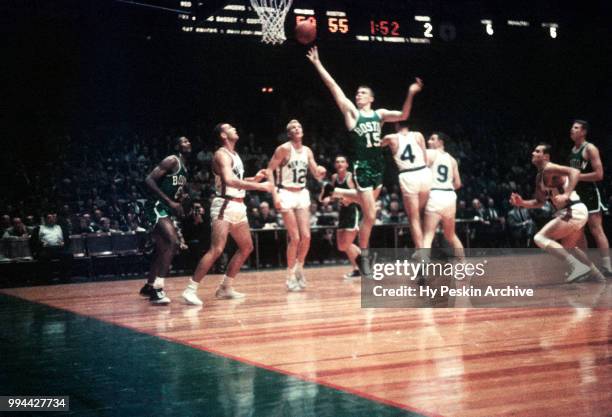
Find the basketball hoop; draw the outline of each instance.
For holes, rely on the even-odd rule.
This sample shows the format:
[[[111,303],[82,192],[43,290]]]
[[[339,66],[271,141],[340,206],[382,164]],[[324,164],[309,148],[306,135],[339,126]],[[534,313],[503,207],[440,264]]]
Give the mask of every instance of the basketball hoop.
[[[284,28],[284,22],[293,0],[249,0],[258,15],[262,23],[262,42],[270,44],[282,44],[286,39]]]

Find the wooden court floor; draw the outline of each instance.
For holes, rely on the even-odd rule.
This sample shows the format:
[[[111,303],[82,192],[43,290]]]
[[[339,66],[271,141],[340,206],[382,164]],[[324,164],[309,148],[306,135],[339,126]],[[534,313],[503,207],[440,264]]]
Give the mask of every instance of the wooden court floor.
[[[9,289],[1,290],[0,305],[10,306],[5,300],[17,298],[121,328],[125,331],[150,336],[191,351],[205,351],[225,361],[215,368],[247,366],[240,373],[239,382],[223,382],[225,388],[213,392],[219,397],[239,390],[241,407],[197,415],[342,415],[331,404],[338,400],[322,395],[330,390],[383,407],[374,411],[361,407],[345,415],[409,415],[457,417],[524,416],[612,416],[612,315],[609,309],[571,308],[453,308],[361,309],[360,282],[342,280],[346,267],[307,269],[309,287],[302,293],[286,293],[284,271],[245,272],[237,278],[236,289],[247,294],[246,300],[215,300],[213,294],[221,276],[209,276],[198,292],[205,303],[204,308],[184,305],[179,298],[188,277],[167,279],[167,291],[173,302],[168,307],[155,307],[139,297],[140,280],[102,282]],[[257,398],[280,389],[285,399],[298,399],[301,407],[265,412]],[[262,370],[303,382],[274,386],[276,380],[257,374]],[[184,359],[173,361],[172,349],[165,349],[164,366],[185,366]],[[16,360],[26,361],[27,353],[15,350]],[[134,355],[149,355],[139,343]],[[103,412],[94,415],[120,415],[102,406]],[[20,320],[16,312],[3,320]],[[44,355],[45,347],[39,345],[37,355]],[[267,388],[256,388],[266,378]],[[10,336],[5,324],[5,343]],[[130,355],[129,349],[120,356]]]

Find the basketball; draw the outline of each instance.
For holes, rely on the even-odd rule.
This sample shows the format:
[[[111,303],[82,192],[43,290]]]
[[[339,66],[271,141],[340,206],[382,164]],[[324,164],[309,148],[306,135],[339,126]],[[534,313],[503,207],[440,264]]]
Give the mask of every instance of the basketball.
[[[312,43],[316,37],[316,24],[308,20],[305,20],[298,23],[295,28],[295,36],[297,41],[302,44],[305,45]]]

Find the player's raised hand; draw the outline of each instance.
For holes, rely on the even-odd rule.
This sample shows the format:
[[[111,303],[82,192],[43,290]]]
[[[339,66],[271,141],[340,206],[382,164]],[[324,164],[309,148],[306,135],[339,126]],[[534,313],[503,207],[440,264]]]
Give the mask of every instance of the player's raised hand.
[[[416,77],[414,83],[410,85],[409,90],[410,93],[412,94],[416,94],[422,91],[424,84],[421,78],[417,77]]]
[[[307,58],[314,64],[319,63],[320,61],[318,53],[318,50],[317,46],[315,46],[311,48],[307,54]]]
[[[521,196],[517,193],[513,192],[510,197],[510,202],[513,206],[520,207],[522,206],[523,200]]]

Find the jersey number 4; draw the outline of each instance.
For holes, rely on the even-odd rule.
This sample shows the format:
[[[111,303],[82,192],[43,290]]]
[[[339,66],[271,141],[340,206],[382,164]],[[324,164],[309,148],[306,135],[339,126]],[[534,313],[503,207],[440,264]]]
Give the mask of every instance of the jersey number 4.
[[[408,144],[405,149],[402,153],[400,157],[400,158],[402,161],[409,160],[411,164],[412,162],[413,164],[415,157],[413,153],[412,154],[412,149],[410,144]]]

